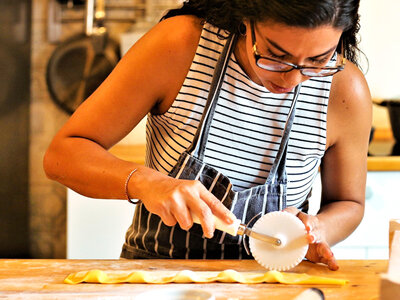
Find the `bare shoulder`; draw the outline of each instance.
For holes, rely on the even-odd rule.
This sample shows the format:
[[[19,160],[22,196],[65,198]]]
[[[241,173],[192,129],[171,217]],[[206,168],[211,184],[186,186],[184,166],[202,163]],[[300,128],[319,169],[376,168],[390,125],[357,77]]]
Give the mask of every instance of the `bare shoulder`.
[[[183,15],[170,18],[162,21],[157,24],[136,43],[128,52],[124,59],[129,66],[137,66],[139,70],[145,70],[142,74],[142,78],[148,74],[153,86],[157,88],[158,93],[157,98],[157,105],[153,108],[153,112],[160,113],[167,110],[179,90],[194,57],[197,48],[203,25],[201,19],[194,16]]]
[[[108,77],[92,95],[81,105],[63,128],[61,136],[82,136],[94,141],[108,149],[132,130],[149,112],[160,113],[167,110],[180,89],[195,54],[202,29],[202,21],[194,16],[177,16],[160,22],[135,43],[120,61]]]
[[[202,28],[202,21],[198,17],[188,15],[176,16],[162,21],[157,24],[146,34],[143,37],[135,46],[140,46],[145,43],[147,45],[156,45],[163,48],[157,50],[173,50],[174,53],[184,53],[194,49],[192,48],[197,45]],[[164,54],[171,54],[169,53],[161,53]]]
[[[331,93],[329,103],[334,109],[340,113],[351,114],[359,112],[368,111],[371,107],[371,97],[366,80],[363,74],[357,66],[350,62],[347,62],[345,69],[343,71],[336,74],[333,79]]]
[[[371,124],[372,105],[370,92],[365,78],[363,74],[356,65],[350,62],[347,62],[345,69],[334,76],[332,83],[328,109],[328,133],[330,146],[338,142],[338,139],[347,133],[350,135],[360,130],[369,132],[370,122]]]
[[[166,19],[158,23],[153,29],[163,31],[167,34],[162,38],[167,39],[175,39],[180,42],[191,41],[198,42],[198,37],[203,27],[203,20],[195,16],[191,15],[181,15]],[[181,39],[184,38],[184,40]]]

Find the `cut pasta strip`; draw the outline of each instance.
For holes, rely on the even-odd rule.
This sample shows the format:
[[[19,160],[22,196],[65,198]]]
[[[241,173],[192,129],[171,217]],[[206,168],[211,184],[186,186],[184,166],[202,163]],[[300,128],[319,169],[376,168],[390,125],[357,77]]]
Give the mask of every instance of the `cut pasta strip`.
[[[251,273],[239,272],[229,269],[221,272],[205,272],[185,270],[176,272],[172,275],[167,275],[171,272],[153,271],[136,271],[132,272],[124,271],[109,271],[95,270],[83,271],[72,273],[65,278],[64,283],[70,284],[87,283],[106,283],[110,284],[123,283],[140,283],[157,284],[180,283],[211,283],[215,282],[252,284],[263,283],[303,284],[345,285],[349,280],[310,275],[303,273],[293,273],[273,271],[269,271],[265,273]]]

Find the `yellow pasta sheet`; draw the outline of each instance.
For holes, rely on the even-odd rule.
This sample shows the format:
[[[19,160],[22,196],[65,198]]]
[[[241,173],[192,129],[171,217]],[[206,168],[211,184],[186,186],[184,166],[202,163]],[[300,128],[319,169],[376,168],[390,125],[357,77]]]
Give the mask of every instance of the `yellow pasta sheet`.
[[[167,272],[157,271],[136,271],[132,272],[126,271],[112,271],[90,270],[88,271],[81,271],[68,275],[64,282],[68,284],[89,283],[106,283],[110,284],[121,283],[141,283],[156,284],[179,283],[211,283],[215,282],[252,284],[263,283],[302,284],[345,285],[349,280],[315,276],[302,273],[294,273],[273,271],[269,271],[265,273],[258,273],[240,272],[233,270],[225,270],[221,272],[206,272],[185,270],[176,272],[171,275],[171,271]]]

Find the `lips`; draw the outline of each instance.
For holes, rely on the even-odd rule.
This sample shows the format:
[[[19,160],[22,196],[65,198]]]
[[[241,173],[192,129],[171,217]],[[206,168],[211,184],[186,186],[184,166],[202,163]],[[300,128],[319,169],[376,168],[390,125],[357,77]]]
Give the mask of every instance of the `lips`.
[[[276,93],[287,93],[292,91],[294,87],[290,87],[288,88],[282,87],[273,83],[274,82],[270,82],[271,88],[272,86],[271,92]]]

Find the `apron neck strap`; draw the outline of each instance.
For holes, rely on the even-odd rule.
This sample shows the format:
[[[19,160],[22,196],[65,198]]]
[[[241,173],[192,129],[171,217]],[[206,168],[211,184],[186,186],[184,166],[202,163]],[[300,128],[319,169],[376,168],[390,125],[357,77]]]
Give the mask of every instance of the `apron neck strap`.
[[[228,38],[218,60],[214,71],[206,104],[203,114],[191,145],[186,150],[190,155],[202,161],[203,161],[205,148],[208,138],[211,121],[212,121],[217,101],[229,61],[237,40],[237,35],[232,34]],[[288,114],[288,118],[285,124],[283,135],[278,151],[268,177],[266,183],[271,183],[275,178],[277,174],[279,176],[285,171],[287,146],[292,125],[294,120],[296,104],[301,86],[301,82],[294,90],[292,103]]]
[[[217,62],[212,79],[206,105],[201,119],[194,138],[191,144],[186,151],[191,155],[203,161],[205,148],[208,137],[211,122],[213,118],[214,112],[218,98],[220,93],[220,89],[222,85],[224,76],[228,65],[230,57],[236,43],[237,36],[232,34],[228,38],[224,47]]]
[[[278,151],[273,164],[271,168],[266,182],[267,184],[271,183],[275,179],[276,175],[280,176],[285,171],[286,159],[287,147],[291,129],[294,120],[296,105],[300,90],[301,86],[301,82],[299,85],[295,87],[292,103],[288,114],[288,118],[285,124],[284,130],[280,145]]]

